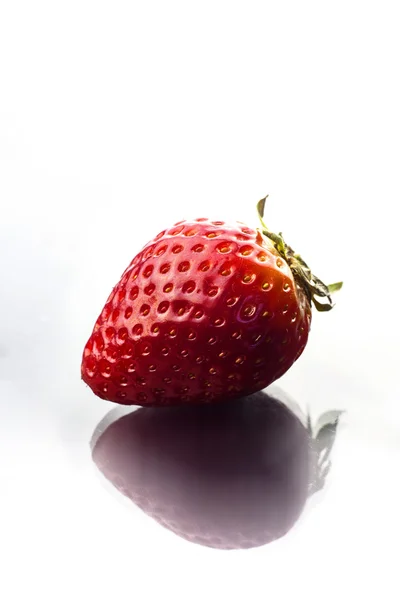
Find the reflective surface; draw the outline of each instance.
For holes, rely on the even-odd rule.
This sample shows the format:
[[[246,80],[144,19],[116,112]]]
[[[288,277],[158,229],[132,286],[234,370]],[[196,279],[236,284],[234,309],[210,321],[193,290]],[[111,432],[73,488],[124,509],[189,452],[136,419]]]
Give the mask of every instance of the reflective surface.
[[[326,455],[331,451],[336,423],[326,423],[324,430],[328,435],[315,438],[286,406],[267,394],[260,393],[237,401],[225,403],[221,406],[155,409],[140,409],[118,418],[119,409],[112,410],[97,427],[93,439],[93,459],[99,469],[116,488],[162,525],[189,541],[214,548],[229,549],[251,548],[272,542],[288,532],[301,514],[309,492],[323,487],[322,474],[329,470],[329,460]]]
[[[400,100],[397,76],[400,47],[396,3],[322,2],[262,3],[118,2],[19,0],[2,3],[0,10],[0,260],[0,597],[5,600],[76,600],[122,598],[192,600],[397,598],[399,586],[397,543],[400,535],[400,432],[398,239]],[[256,225],[255,203],[269,192],[265,223],[291,245],[323,281],[345,281],[330,314],[314,314],[309,341],[301,358],[269,393],[298,413],[299,420],[280,407],[273,427],[268,411],[242,428],[236,413],[219,415],[215,432],[207,422],[199,429],[188,414],[187,427],[179,427],[171,415],[137,412],[98,430],[98,424],[115,407],[96,398],[79,379],[82,348],[110,291],[134,255],[153,236],[179,220],[204,216]],[[306,418],[310,417],[320,479],[306,492],[305,451],[310,439]],[[323,426],[341,412],[333,445]],[[232,541],[251,548],[224,550]],[[232,474],[232,459],[240,466],[237,477]]]

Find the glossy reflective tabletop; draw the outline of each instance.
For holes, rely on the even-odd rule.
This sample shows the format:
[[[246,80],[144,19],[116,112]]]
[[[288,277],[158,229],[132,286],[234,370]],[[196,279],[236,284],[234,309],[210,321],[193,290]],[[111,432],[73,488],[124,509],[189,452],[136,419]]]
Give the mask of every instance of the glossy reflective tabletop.
[[[329,7],[319,3],[201,3],[95,3],[88,0],[63,4],[42,1],[5,3],[0,21],[0,147],[0,597],[5,600],[46,599],[169,598],[182,599],[398,598],[398,556],[400,489],[399,279],[397,265],[399,182],[400,97],[396,77],[399,49],[394,3],[362,6],[352,1]],[[328,283],[343,279],[344,285],[330,314],[314,314],[308,348],[288,373],[262,394],[215,409],[184,411],[123,408],[98,399],[80,379],[81,352],[108,294],[131,259],[152,236],[181,219],[207,216],[257,225],[255,203],[269,192],[265,221],[303,255],[318,276]]]

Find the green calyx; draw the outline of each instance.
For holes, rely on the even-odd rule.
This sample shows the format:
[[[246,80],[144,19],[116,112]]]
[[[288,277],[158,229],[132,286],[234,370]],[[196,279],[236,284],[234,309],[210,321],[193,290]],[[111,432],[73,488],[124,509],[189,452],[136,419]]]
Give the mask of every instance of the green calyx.
[[[331,295],[342,288],[343,283],[339,282],[329,285],[325,284],[313,274],[308,266],[305,262],[283,239],[282,233],[276,234],[270,231],[265,224],[263,219],[264,215],[265,203],[268,196],[266,196],[257,203],[257,210],[260,221],[262,227],[261,232],[264,236],[271,240],[275,248],[289,266],[297,283],[303,288],[311,304],[311,301],[319,312],[323,312],[331,310],[334,306]],[[323,303],[316,298],[324,299]]]

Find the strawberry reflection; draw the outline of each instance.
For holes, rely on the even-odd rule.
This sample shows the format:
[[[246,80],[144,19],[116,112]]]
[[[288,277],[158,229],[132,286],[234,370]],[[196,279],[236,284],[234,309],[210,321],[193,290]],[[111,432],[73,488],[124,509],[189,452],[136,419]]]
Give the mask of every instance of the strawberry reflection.
[[[95,432],[92,447],[93,460],[99,469],[112,484],[145,512],[164,526],[187,540],[211,547],[228,549],[256,547],[278,539],[290,530],[300,515],[309,494],[321,488],[330,465],[329,456],[335,436],[339,413],[332,413],[324,420],[316,436],[312,436],[310,429],[282,402],[264,393],[257,394],[218,406],[166,408],[140,408],[108,424],[102,421]]]

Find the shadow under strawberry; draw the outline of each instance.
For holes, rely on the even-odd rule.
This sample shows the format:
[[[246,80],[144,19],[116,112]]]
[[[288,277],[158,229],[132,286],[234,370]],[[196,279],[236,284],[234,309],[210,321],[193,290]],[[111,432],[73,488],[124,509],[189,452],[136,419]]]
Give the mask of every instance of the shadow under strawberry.
[[[324,419],[317,435],[313,436],[310,430],[284,403],[262,392],[226,404],[183,408],[140,408],[105,426],[103,420],[96,429],[92,444],[92,456],[97,467],[112,484],[145,512],[167,528],[189,541],[215,548],[228,549],[250,548],[266,544],[279,538],[289,531],[300,515],[309,495],[321,488],[330,465],[329,457],[335,436],[339,413],[333,412]]]

